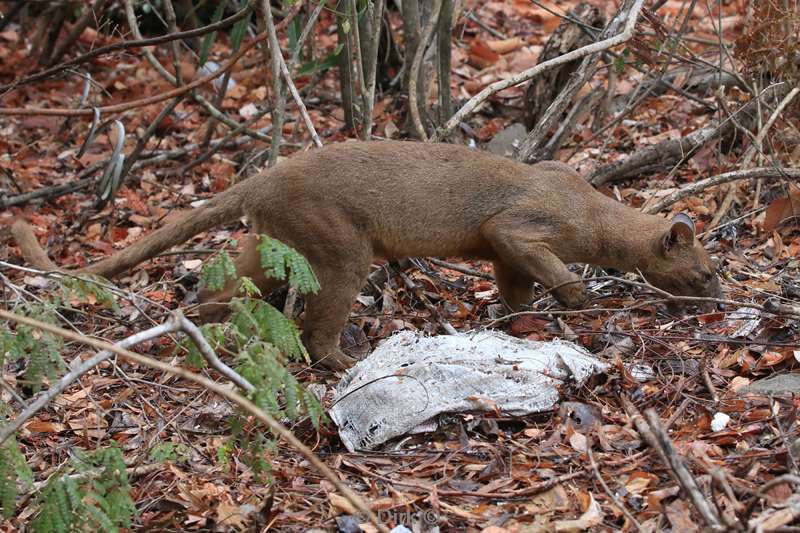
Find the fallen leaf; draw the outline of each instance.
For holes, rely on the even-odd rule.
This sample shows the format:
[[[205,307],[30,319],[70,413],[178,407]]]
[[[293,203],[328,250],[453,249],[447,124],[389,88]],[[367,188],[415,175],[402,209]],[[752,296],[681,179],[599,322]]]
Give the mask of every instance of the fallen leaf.
[[[357,510],[348,499],[336,493],[329,493],[329,501],[332,507],[336,510],[337,514],[341,514],[342,513],[346,514],[353,515],[357,514]]]
[[[763,227],[764,231],[772,231],[779,226],[796,217],[800,217],[800,189],[793,187],[787,196],[777,198],[771,202],[766,211]]]
[[[486,41],[486,46],[491,50],[499,54],[505,54],[521,48],[525,45],[525,41],[519,37],[513,37],[513,38],[491,41]]]
[[[572,520],[560,520],[555,522],[555,531],[567,533],[585,531],[602,523],[603,517],[604,516],[600,505],[596,502],[591,493],[589,493],[589,504],[587,509],[579,518]]]

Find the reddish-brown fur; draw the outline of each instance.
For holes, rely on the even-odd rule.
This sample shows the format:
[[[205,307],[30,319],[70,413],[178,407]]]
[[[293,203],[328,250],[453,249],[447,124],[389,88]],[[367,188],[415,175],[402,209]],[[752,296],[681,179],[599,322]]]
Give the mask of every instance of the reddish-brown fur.
[[[204,206],[194,210],[115,255],[82,271],[112,277],[203,231],[245,215],[251,223],[254,235],[265,233],[299,250],[309,261],[320,281],[321,291],[307,300],[304,340],[313,358],[330,366],[346,366],[352,362],[338,348],[339,335],[374,257],[443,256],[473,257],[493,261],[499,290],[506,303],[515,310],[530,301],[533,281],[555,288],[554,294],[562,304],[575,308],[586,301],[580,277],[566,269],[566,263],[581,262],[628,271],[639,270],[655,285],[678,295],[717,296],[719,285],[712,262],[694,234],[693,224],[684,216],[670,221],[634,210],[598,192],[568,166],[557,162],[544,162],[531,166],[456,145],[389,141],[383,142],[347,142],[300,154],[216,196]],[[280,283],[264,277],[255,249],[257,237],[246,238],[242,254],[236,259],[238,275],[252,277],[265,293]],[[27,224],[19,222],[13,231],[27,260],[36,267],[55,270]],[[232,281],[220,292],[201,291],[201,301],[209,304],[207,315],[212,317],[235,294],[236,282]]]

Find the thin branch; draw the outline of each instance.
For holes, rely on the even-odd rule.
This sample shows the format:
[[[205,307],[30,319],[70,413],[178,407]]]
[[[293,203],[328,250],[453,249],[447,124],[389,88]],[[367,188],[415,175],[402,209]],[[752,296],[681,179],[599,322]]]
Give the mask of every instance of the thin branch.
[[[652,409],[647,409],[644,413],[651,430],[656,438],[656,442],[648,442],[649,446],[660,448],[667,460],[667,466],[669,466],[677,481],[688,494],[693,505],[704,519],[706,523],[712,530],[719,531],[726,529],[720,521],[715,509],[711,506],[700,490],[696,481],[686,466],[682,457],[675,449],[671,440],[662,426],[656,412]]]
[[[267,32],[261,32],[246,44],[217,70],[186,85],[158,95],[113,105],[96,108],[103,114],[117,113],[122,112],[167,100],[184,94],[195,88],[215,79],[221,76],[232,67],[252,48],[260,42],[268,38]],[[49,116],[92,116],[94,113],[93,109],[45,108],[0,108],[0,115],[19,115],[32,116],[36,115]],[[290,14],[274,27],[277,32],[287,26],[294,17],[302,4],[298,3]],[[239,125],[223,114],[220,116],[214,115],[219,120],[224,122],[232,128]]]
[[[193,322],[189,320],[181,313],[177,311],[170,320],[177,323],[179,327],[178,329],[187,335],[193,342],[209,365],[242,389],[248,393],[252,392],[256,389],[247,379],[243,377],[219,359],[213,349],[203,335],[201,330]]]
[[[62,328],[0,309],[0,318],[27,325],[52,334],[102,350],[107,350],[133,362],[196,383],[236,405],[268,427],[275,435],[283,439],[299,452],[312,465],[357,509],[362,513],[383,533],[388,533],[389,529],[383,525],[364,500],[343,483],[338,476],[290,431],[248,399],[209,379],[181,368],[137,354],[126,349],[80,334],[71,332]]]
[[[758,178],[775,179],[779,178],[796,180],[800,180],[800,169],[796,169],[776,167],[761,167],[750,169],[727,172],[688,184],[680,189],[666,196],[655,204],[642,211],[648,214],[655,214],[671,206],[686,197],[693,196],[710,187],[739,180]]]
[[[172,90],[149,97],[113,105],[96,108],[103,114],[117,113],[156,103],[182,95],[222,75],[229,69],[235,65],[241,57],[254,46],[267,38],[267,32],[261,32],[245,45],[217,70],[186,85]],[[93,109],[45,108],[0,108],[0,115],[21,115],[30,116],[34,115],[53,116],[92,116],[94,113]]]
[[[309,115],[306,107],[291,78],[291,75],[282,54],[278,53],[277,55],[279,59],[281,71],[291,94],[299,110],[305,125],[309,132],[315,145],[320,148],[324,145],[317,133]]]
[[[65,62],[43,71],[4,85],[0,85],[0,92],[4,92],[21,85],[28,84],[45,79],[61,71],[90,61],[102,55],[131,48],[153,46],[167,42],[199,36],[231,26],[249,14],[251,8],[249,5],[230,17],[210,25],[183,32],[169,34],[151,38],[134,40],[121,42],[98,48],[75,59]]]
[[[92,357],[82,362],[76,367],[50,386],[47,390],[42,392],[20,413],[14,419],[9,421],[0,428],[0,443],[4,442],[28,420],[81,377],[95,367],[114,356],[115,352],[107,349],[99,352]],[[176,321],[171,320],[135,334],[114,344],[115,347],[125,349],[140,343],[160,336],[178,331],[179,325]],[[0,312],[7,313],[3,309]]]
[[[610,488],[602,477],[592,451],[592,445],[591,441],[587,443],[587,452],[591,467],[595,477],[598,481],[606,494],[611,500],[614,505],[622,512],[625,517],[634,527],[638,531],[643,531],[641,525],[617,496]]]
[[[431,137],[430,141],[436,142],[448,136],[460,123],[473,114],[480,105],[495,93],[529,80],[547,70],[562,64],[567,63],[585,56],[608,49],[628,41],[633,35],[633,31],[641,11],[643,0],[636,0],[628,17],[624,30],[617,36],[582,47],[548,61],[544,62],[504,80],[499,81],[489,85],[472,98],[463,106]]]

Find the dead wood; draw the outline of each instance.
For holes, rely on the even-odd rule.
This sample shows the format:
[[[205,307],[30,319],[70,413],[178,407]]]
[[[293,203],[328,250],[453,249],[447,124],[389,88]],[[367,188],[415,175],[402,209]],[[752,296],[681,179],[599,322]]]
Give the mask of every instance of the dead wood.
[[[588,176],[587,180],[596,186],[613,181],[620,181],[647,173],[663,170],[688,160],[696,153],[698,149],[713,139],[720,138],[729,146],[733,143],[736,130],[736,123],[728,117],[695,131],[681,138],[669,139],[635,152],[623,160],[601,166]],[[753,124],[757,115],[758,102],[778,102],[791,90],[790,84],[783,83],[771,86],[763,91],[758,98],[754,98],[735,113],[736,119],[742,125]]]
[[[599,8],[586,2],[582,2],[565,17],[547,41],[538,58],[538,64],[594,42],[595,36],[606,23],[605,17]],[[577,69],[580,64],[578,59],[550,70],[539,77],[532,79],[526,89],[524,122],[529,131],[533,129],[554,99],[567,83],[570,77]],[[575,20],[584,22],[579,24]]]

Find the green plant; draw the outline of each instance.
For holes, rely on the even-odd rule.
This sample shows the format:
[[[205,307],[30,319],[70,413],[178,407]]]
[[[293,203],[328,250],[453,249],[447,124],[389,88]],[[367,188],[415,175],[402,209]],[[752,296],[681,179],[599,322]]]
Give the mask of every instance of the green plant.
[[[287,360],[300,360],[307,357],[296,326],[277,309],[258,298],[260,292],[250,279],[239,280],[239,296],[232,303],[233,313],[225,324],[205,324],[200,330],[215,350],[235,352],[235,369],[256,388],[249,396],[257,405],[277,418],[295,419],[307,415],[317,428],[324,414],[321,405],[284,367]],[[128,479],[120,450],[112,445],[88,454],[78,450],[67,468],[50,478],[37,499],[38,511],[32,525],[36,532],[63,532],[87,529],[113,531],[130,526],[134,508]],[[0,324],[0,363],[23,360],[25,364],[24,383],[38,392],[46,381],[60,378],[65,366],[60,354],[65,345],[62,338],[21,325]],[[116,297],[103,280],[95,277],[62,276],[56,279],[56,288],[35,302],[22,302],[14,310],[50,323],[58,323],[61,310],[74,310],[83,305],[98,306],[119,312]],[[286,281],[302,293],[316,292],[320,286],[310,266],[295,249],[262,235],[259,252],[266,275]],[[256,474],[269,473],[269,456],[274,448],[272,438],[260,431],[244,431],[248,419],[235,416],[230,419],[231,439],[220,449],[219,460],[224,463],[231,453],[238,452]],[[0,508],[5,516],[13,516],[19,487],[30,490],[33,478],[17,442],[10,438],[0,448]],[[203,282],[212,289],[219,289],[237,273],[229,253],[224,250],[204,265],[201,276]],[[153,461],[176,461],[186,457],[187,449],[182,444],[159,443],[149,452]],[[179,346],[189,364],[200,368],[205,362],[194,343],[184,340]],[[8,415],[9,407],[0,402],[0,415]]]
[[[60,532],[97,529],[107,532],[117,532],[120,527],[129,528],[135,510],[134,503],[130,496],[130,486],[122,454],[116,446],[110,446],[89,454],[77,449],[68,470],[50,478],[39,498],[40,509],[32,523],[33,529],[38,533]]]

